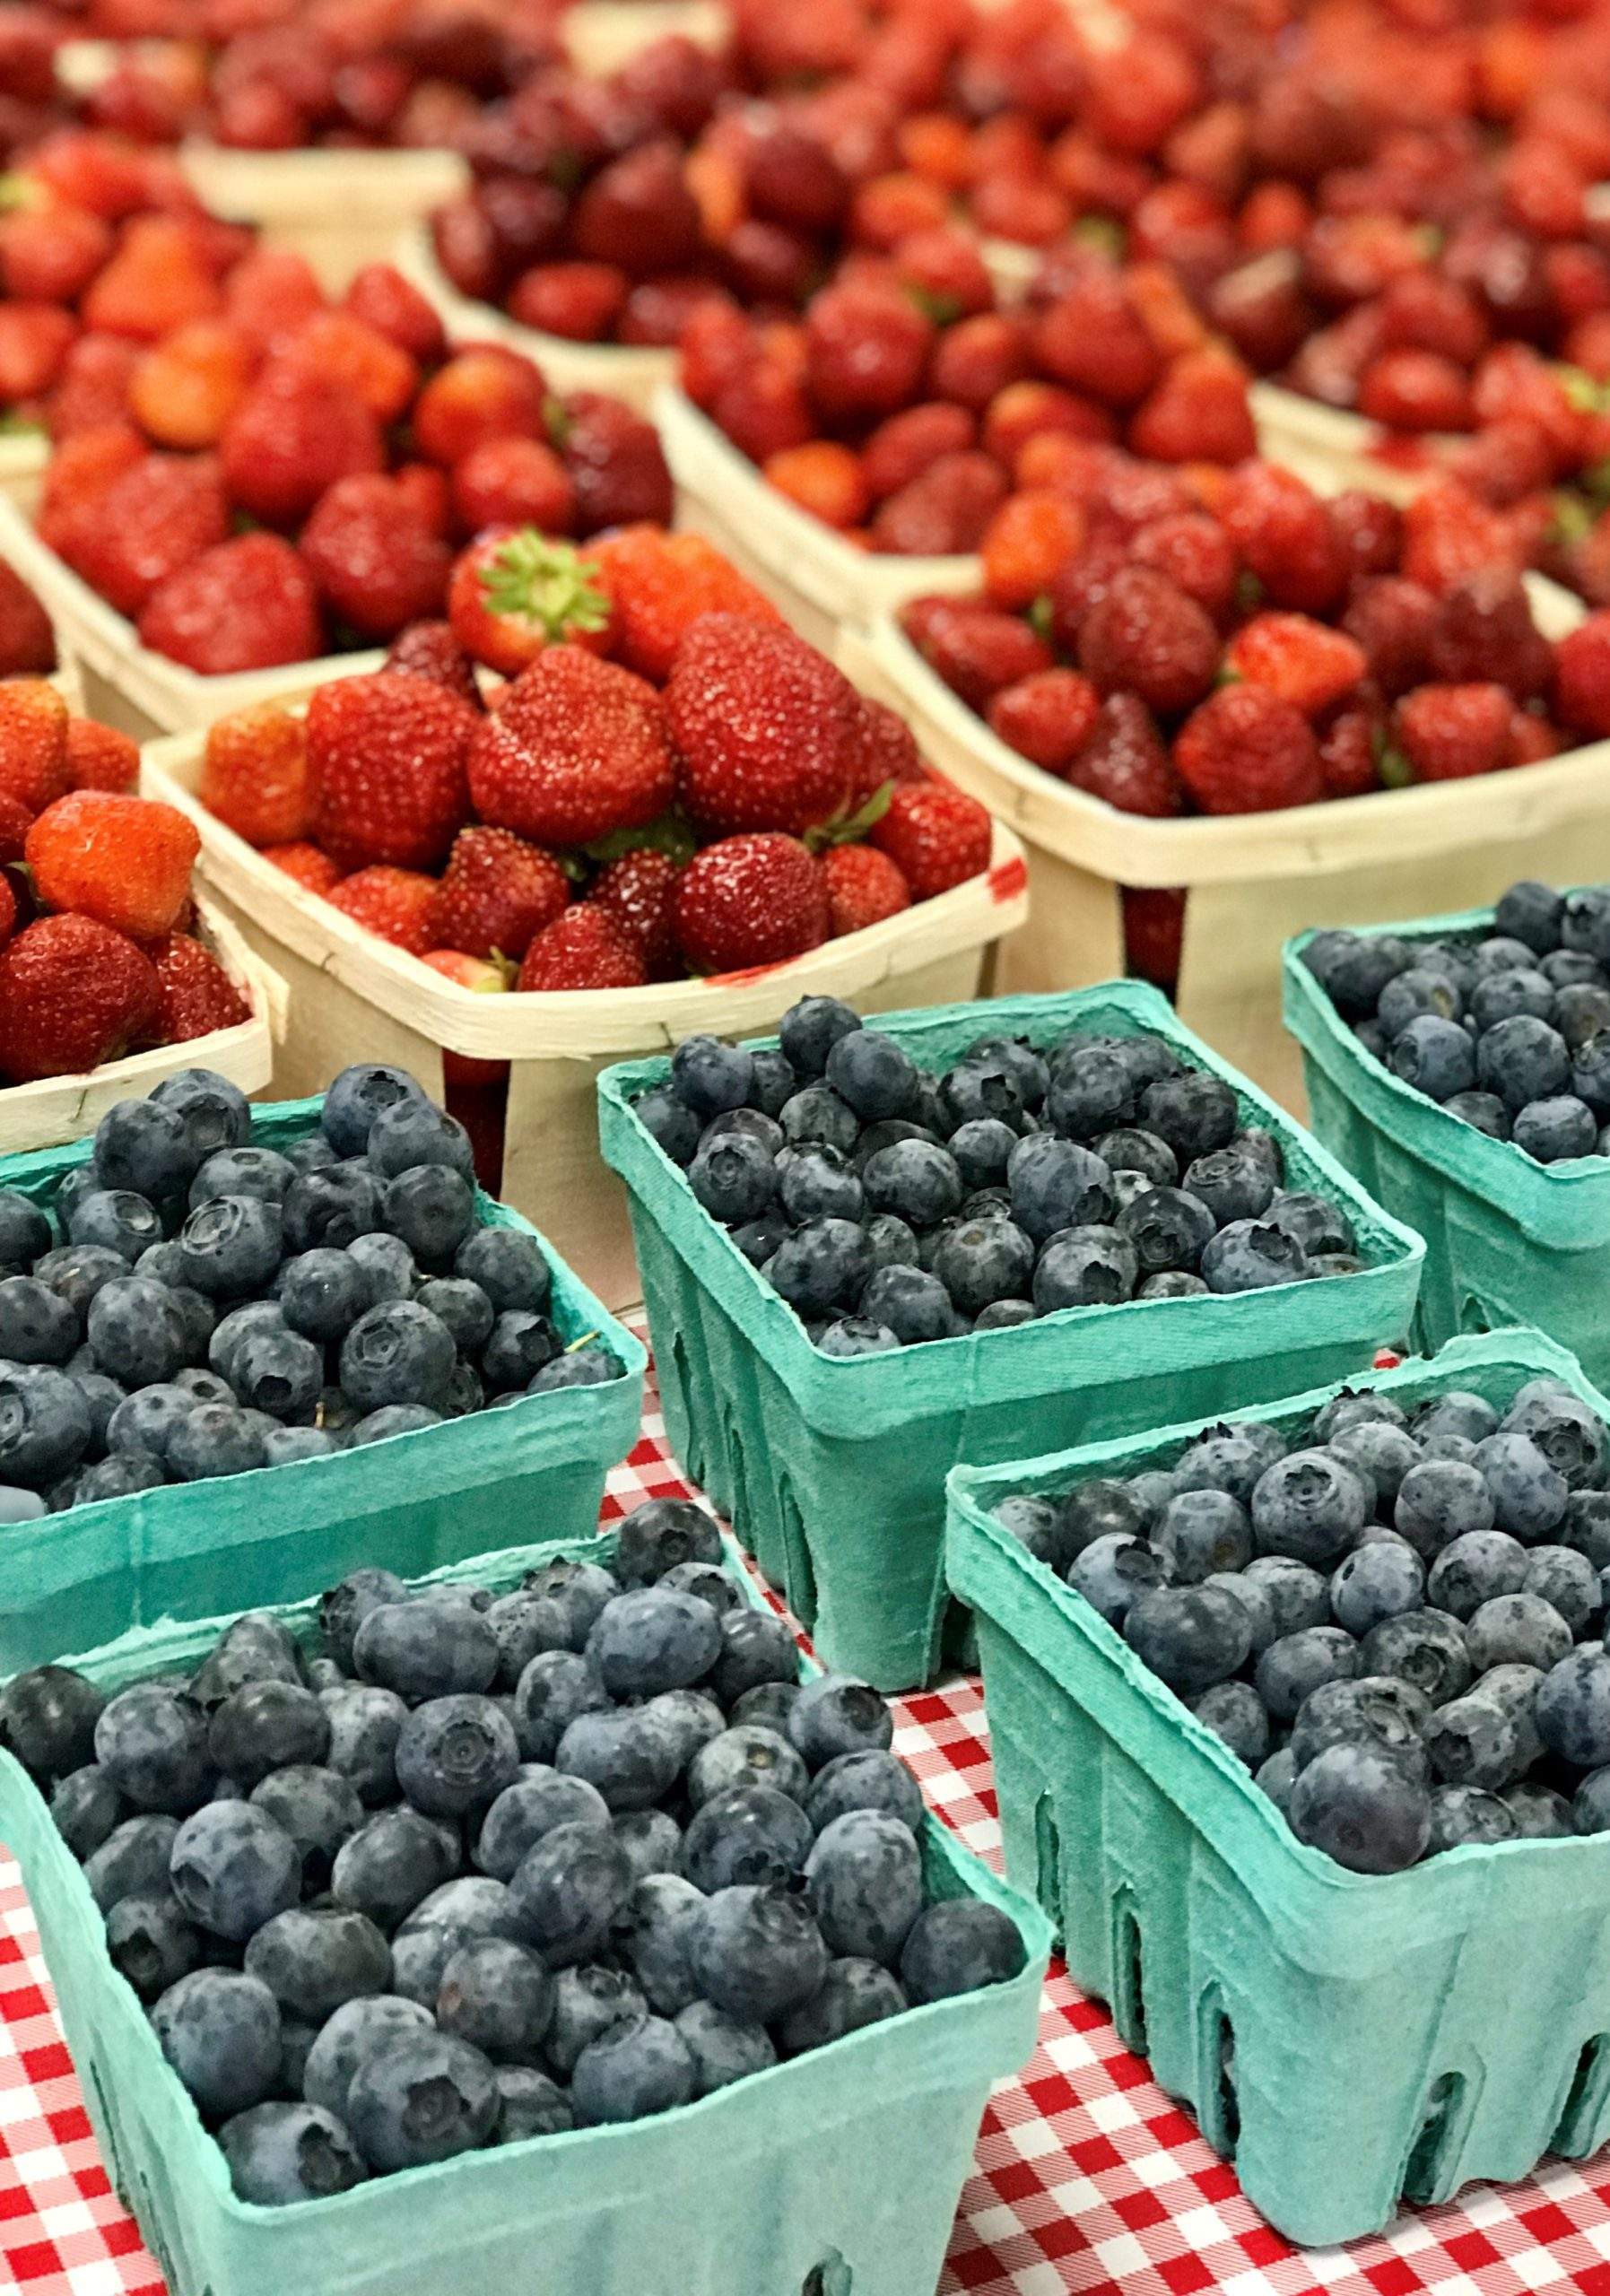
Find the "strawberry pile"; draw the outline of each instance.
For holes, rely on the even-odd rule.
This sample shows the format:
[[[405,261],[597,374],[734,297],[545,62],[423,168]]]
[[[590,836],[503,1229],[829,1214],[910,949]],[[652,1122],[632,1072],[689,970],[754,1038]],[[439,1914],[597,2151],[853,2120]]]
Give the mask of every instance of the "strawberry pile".
[[[47,676],[57,667],[57,657],[52,623],[41,602],[10,566],[0,560],[0,679]]]
[[[52,1076],[88,1073],[130,1052],[196,1039],[249,1019],[249,1005],[196,931],[190,874],[201,843],[193,824],[175,808],[135,796],[138,751],[126,735],[73,715],[55,690],[39,679],[16,678],[0,685],[0,1083],[19,1084]]]
[[[1235,464],[1255,451],[1245,369],[1206,333],[1176,283],[1159,271],[1119,267],[1086,248],[1058,259],[1040,299],[1019,309],[997,311],[980,261],[962,317],[937,325],[922,308],[908,244],[891,257],[857,258],[810,301],[799,323],[761,322],[720,309],[696,312],[683,333],[683,387],[781,492],[875,552],[919,555],[971,552],[1014,489],[1039,487],[1065,448],[1092,442],[1124,446],[1154,462]]]
[[[450,351],[432,309],[389,265],[362,269],[332,307],[300,257],[266,249],[246,257],[190,319],[130,356],[125,379],[92,424],[65,423],[47,472],[37,526],[42,539],[109,604],[135,623],[142,645],[205,674],[265,669],[388,640],[411,622],[443,612],[457,540],[527,524],[581,538],[619,522],[670,517],[672,484],[653,426],[615,400],[592,392],[556,397],[532,361],[496,345]]]
[[[1515,557],[1507,556],[1491,515],[1456,485],[1432,486],[1405,510],[1358,491],[1325,501],[1295,475],[1260,461],[1196,477],[1138,465],[1101,446],[1069,445],[1055,491],[1015,499],[984,538],[980,596],[919,598],[902,611],[904,631],[934,671],[1013,748],[1048,772],[1125,812],[1156,818],[1266,811],[1524,766],[1610,734],[1610,614],[1599,614],[1557,646],[1538,632]]]
[[[504,545],[504,562],[471,552],[455,578],[455,619],[404,631],[382,672],[318,688],[303,718],[269,705],[222,719],[208,737],[199,795],[213,813],[309,891],[461,986],[490,992],[620,988],[782,962],[946,891],[988,866],[992,826],[982,806],[927,772],[902,721],[858,695],[830,661],[788,630],[766,600],[701,538],[640,525],[604,539],[587,554],[526,535]],[[483,705],[465,639],[490,637],[497,659],[518,672]],[[513,662],[514,639],[524,632],[525,666]]]

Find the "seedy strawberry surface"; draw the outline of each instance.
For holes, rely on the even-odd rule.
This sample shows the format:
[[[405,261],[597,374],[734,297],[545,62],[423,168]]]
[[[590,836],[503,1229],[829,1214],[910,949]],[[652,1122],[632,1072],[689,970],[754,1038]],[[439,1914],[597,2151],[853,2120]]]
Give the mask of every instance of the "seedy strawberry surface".
[[[576,904],[534,938],[522,965],[518,986],[523,991],[553,991],[632,987],[644,985],[647,978],[642,953],[634,936],[612,915],[597,904],[588,901]]]
[[[251,1018],[251,1006],[209,950],[192,935],[175,932],[150,950],[160,985],[160,1004],[151,1041],[161,1045],[188,1041],[219,1030],[238,1026]]]
[[[474,824],[458,831],[429,915],[432,946],[485,960],[495,952],[510,960],[522,958],[533,937],[562,912],[571,897],[569,879],[553,857],[506,830]]]
[[[265,847],[293,843],[307,837],[316,813],[317,796],[303,722],[280,705],[265,701],[217,720],[208,731],[198,791],[202,803],[224,823],[254,846]]]
[[[571,644],[549,647],[518,679],[476,731],[469,752],[469,787],[475,809],[484,820],[550,847],[585,843],[620,830],[643,826],[665,811],[675,794],[675,769],[660,696],[644,680]]]
[[[429,919],[436,891],[436,880],[420,873],[387,865],[374,865],[342,879],[326,895],[332,905],[369,931],[414,955],[422,955],[434,945]]]
[[[689,813],[709,831],[780,830],[796,832],[829,822],[843,810],[849,797],[855,697],[847,679],[822,655],[785,628],[725,613],[706,617],[693,626],[680,648],[666,689],[666,716],[679,758],[678,792]]]
[[[482,721],[466,703],[420,678],[384,672],[336,681],[315,690],[306,718],[309,766],[318,794],[314,834],[337,859],[354,868],[379,862],[417,870],[442,859],[467,811],[466,758],[471,738]]]
[[[829,900],[831,936],[836,938],[883,921],[911,907],[910,889],[896,861],[867,843],[834,846],[822,856],[821,866]]]
[[[783,961],[821,945],[830,936],[831,915],[827,889],[816,860],[798,839],[778,832],[730,836],[701,849],[684,868],[675,892],[676,939],[693,970],[719,974]]]
[[[37,818],[28,835],[25,857],[41,902],[52,910],[78,912],[140,941],[154,940],[172,930],[189,895],[191,870],[200,851],[200,837],[189,817],[172,806],[132,796],[82,789],[61,797]]]
[[[124,935],[87,917],[66,914],[40,917],[0,949],[0,1076],[12,1083],[87,1072],[120,1057],[146,1037],[160,1007],[160,982],[149,957]]]
[[[940,779],[901,785],[892,792],[887,811],[870,831],[870,842],[897,863],[916,900],[924,900],[949,890],[988,867],[993,827],[987,809],[970,795]]]

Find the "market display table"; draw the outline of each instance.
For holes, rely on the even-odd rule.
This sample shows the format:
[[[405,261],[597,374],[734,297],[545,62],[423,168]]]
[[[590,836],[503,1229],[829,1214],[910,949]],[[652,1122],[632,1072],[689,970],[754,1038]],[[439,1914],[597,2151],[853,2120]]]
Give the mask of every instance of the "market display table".
[[[1580,2167],[1561,2162],[1517,2187],[1470,2187],[1458,2205],[1406,2213],[1386,2235],[1336,2249],[1296,2251],[1257,2214],[1184,2111],[1156,2087],[1100,2007],[1083,1998],[1056,1961],[1044,1996],[1039,2049],[1021,2077],[998,2088],[985,2117],[973,2174],[964,2191],[940,2296],[1042,2296],[1114,2286],[1125,2296],[1188,2296],[1212,2286],[1235,2296],[1410,2296],[1421,2289],[1521,2296],[1560,2289],[1610,2296],[1610,2152]],[[131,2218],[109,2187],[58,2026],[35,1926],[17,1870],[0,1848],[0,2282],[36,2296],[163,2296],[164,2283]],[[898,1749],[918,1776],[930,1805],[974,1850],[998,1863],[999,1838],[982,1700],[977,1680],[962,1680],[896,1701]],[[608,1482],[606,1521],[649,1497],[696,1495],[668,1457],[657,1397],[650,1387],[640,1444]]]

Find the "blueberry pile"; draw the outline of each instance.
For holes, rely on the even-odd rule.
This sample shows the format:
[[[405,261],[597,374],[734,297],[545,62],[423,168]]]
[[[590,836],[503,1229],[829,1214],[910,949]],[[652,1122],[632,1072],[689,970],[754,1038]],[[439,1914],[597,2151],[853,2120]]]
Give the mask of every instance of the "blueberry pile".
[[[265,2205],[306,2200],[483,2146],[661,2112],[908,2008],[1011,1978],[1025,1958],[1015,1925],[981,1899],[928,1897],[919,1842],[924,1806],[878,1693],[844,1675],[800,1682],[791,1630],[743,1598],[709,1517],[688,1501],[651,1500],[622,1520],[614,1564],[552,1560],[506,1593],[439,1583],[413,1590],[385,1570],[358,1570],[321,1599],[322,1655],[309,1656],[273,1615],[249,1613],[231,1623],[194,1674],[141,1682],[108,1698],[79,1673],[51,1665],[15,1677],[0,1696],[0,1739],[38,1781],[104,1916],[110,1959],[146,2005],[161,2048],[223,2148],[238,2194]]]
[[[1394,935],[1328,931],[1315,935],[1302,959],[1365,1048],[1405,1083],[1489,1136],[1510,1142],[1542,1164],[1610,1152],[1610,887],[1562,894],[1536,881],[1511,885],[1498,903],[1492,930],[1468,940],[1405,941]]]
[[[1610,1831],[1610,1655],[1605,1639],[1610,1586],[1610,1437],[1571,1389],[1546,1376],[1520,1386],[1501,1414],[1478,1394],[1446,1391],[1408,1416],[1387,1394],[1343,1391],[1289,1439],[1262,1421],[1217,1426],[1197,1438],[1170,1467],[1081,1483],[1061,1498],[1014,1495],[995,1509],[998,1521],[1082,1596],[1249,1769],[1300,1839],[1360,1873],[1387,1873],[1455,1846]]]
[[[919,1069],[901,1045],[832,998],[807,997],[784,1015],[778,1049],[746,1049],[699,1035],[677,1047],[668,1082],[642,1094],[634,1111],[666,1154],[685,1170],[694,1196],[796,1313],[822,1352],[845,1358],[1024,1323],[1062,1309],[1251,1289],[1355,1272],[1362,1264],[1346,1213],[1322,1195],[1285,1187],[1282,1147],[1267,1131],[1242,1126],[1234,1092],[1218,1077],[1187,1066],[1161,1038],[1069,1032],[1040,1050],[1022,1038],[984,1037],[939,1077]]]
[[[51,1215],[22,1193],[0,1186],[0,1525],[157,1487],[319,1457],[536,1394],[622,1377],[621,1361],[591,1335],[569,1346],[551,1318],[551,1269],[532,1235],[479,1222],[468,1135],[404,1071],[368,1065],[348,1068],[328,1090],[319,1126],[283,1152],[251,1144],[251,1109],[235,1085],[209,1070],[186,1070],[102,1117],[90,1161],[63,1180]]]

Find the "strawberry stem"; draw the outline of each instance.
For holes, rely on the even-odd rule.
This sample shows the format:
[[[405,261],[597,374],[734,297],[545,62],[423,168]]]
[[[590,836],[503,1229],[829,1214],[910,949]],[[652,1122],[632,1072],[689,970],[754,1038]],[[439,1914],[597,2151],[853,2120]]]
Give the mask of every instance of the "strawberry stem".
[[[882,784],[857,812],[805,831],[803,841],[813,853],[820,853],[827,848],[862,840],[888,811],[895,786],[892,778]]]
[[[592,561],[582,559],[572,544],[547,540],[534,527],[526,527],[506,540],[481,570],[480,581],[489,612],[539,626],[552,643],[572,634],[596,632],[609,626],[610,600],[596,582],[597,570]]]

